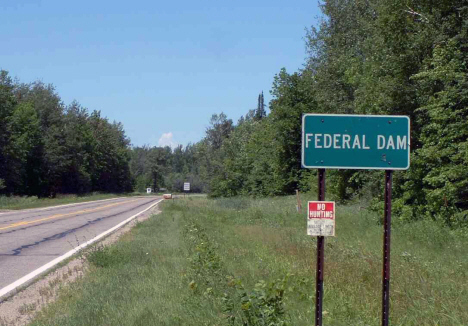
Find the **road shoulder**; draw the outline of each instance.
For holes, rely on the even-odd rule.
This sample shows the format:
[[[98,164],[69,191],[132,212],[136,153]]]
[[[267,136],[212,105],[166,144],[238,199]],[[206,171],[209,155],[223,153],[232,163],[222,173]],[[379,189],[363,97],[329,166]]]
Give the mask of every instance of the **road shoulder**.
[[[21,290],[19,292],[0,303],[0,325],[26,325],[34,318],[35,314],[49,304],[55,301],[61,289],[71,283],[83,277],[87,270],[87,264],[82,251],[62,266],[53,270],[33,283]],[[92,250],[98,246],[106,246],[115,242],[124,234],[131,230],[136,224],[145,220],[156,214],[160,213],[158,204],[151,209],[141,214],[130,222],[123,226],[100,241],[96,242],[92,246],[85,248],[84,252]]]

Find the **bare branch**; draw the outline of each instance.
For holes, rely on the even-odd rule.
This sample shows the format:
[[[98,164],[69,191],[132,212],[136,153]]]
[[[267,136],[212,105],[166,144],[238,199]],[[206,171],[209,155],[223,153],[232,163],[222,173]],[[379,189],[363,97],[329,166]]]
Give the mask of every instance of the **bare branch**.
[[[417,12],[413,9],[408,6],[407,5],[408,10],[405,10],[405,12],[410,14],[416,17],[420,17],[422,21],[427,22],[425,23],[429,23],[429,19],[423,15]]]

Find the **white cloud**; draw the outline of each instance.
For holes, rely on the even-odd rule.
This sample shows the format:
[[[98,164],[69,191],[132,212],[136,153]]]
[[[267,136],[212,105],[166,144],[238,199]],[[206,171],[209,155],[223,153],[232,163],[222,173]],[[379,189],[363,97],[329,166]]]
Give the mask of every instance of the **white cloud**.
[[[174,141],[172,132],[167,132],[169,133],[163,133],[163,135],[159,138],[158,142],[158,146],[161,147],[169,146],[169,147],[173,148],[177,147],[177,143]]]

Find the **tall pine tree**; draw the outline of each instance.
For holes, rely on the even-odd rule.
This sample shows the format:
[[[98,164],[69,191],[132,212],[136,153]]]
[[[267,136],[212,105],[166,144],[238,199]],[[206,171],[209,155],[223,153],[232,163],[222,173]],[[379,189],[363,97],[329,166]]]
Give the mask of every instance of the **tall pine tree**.
[[[264,103],[264,99],[263,90],[260,95],[259,93],[258,100],[257,108],[255,111],[254,116],[254,120],[258,121],[266,117],[266,112]]]

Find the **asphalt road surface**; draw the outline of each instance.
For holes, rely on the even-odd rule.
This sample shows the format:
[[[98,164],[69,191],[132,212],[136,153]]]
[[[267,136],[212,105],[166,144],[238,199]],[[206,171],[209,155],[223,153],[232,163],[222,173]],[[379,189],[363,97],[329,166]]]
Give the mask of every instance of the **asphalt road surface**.
[[[141,211],[158,201],[162,197],[127,197],[116,199],[83,203],[64,206],[0,213],[0,289],[10,284],[56,258],[64,254]]]

